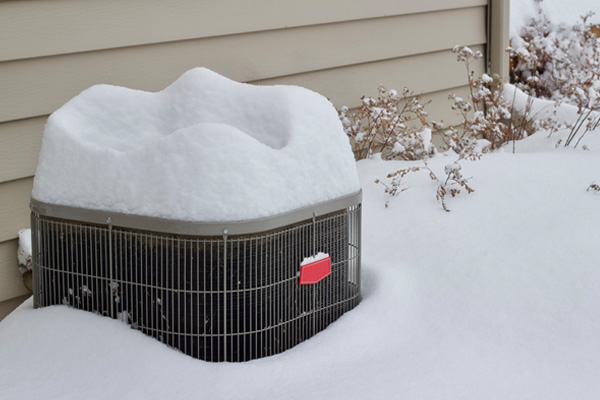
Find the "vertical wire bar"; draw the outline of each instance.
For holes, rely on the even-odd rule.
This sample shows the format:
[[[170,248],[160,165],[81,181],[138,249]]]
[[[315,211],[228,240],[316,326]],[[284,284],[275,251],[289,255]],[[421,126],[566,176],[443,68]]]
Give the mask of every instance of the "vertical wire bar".
[[[83,284],[86,290],[83,297],[85,302],[82,305],[82,309],[89,311],[89,286],[87,286],[89,278],[88,279],[87,272],[77,262],[78,256],[77,247],[77,243],[76,234],[73,233],[74,227],[75,225],[69,222],[68,227],[69,232],[68,236],[69,240],[67,242],[69,245],[68,253],[70,256],[70,267],[71,273],[68,278],[70,278],[75,274],[81,274],[83,277],[83,279],[86,284]]]
[[[32,277],[33,299],[33,303],[34,309],[38,307],[38,291],[37,282],[38,280],[37,275],[39,274],[37,265],[39,261],[37,254],[38,250],[37,235],[37,219],[32,211],[30,214],[30,223],[32,236],[31,240],[32,248]]]
[[[245,289],[247,286],[245,270],[246,266],[246,260],[247,238],[238,238],[237,243],[237,278],[236,285],[238,291],[237,296],[237,316],[238,320],[237,327],[237,361],[246,361],[245,345],[246,333],[246,318],[245,301],[246,293]]]
[[[143,314],[138,321],[138,328],[146,334],[150,333],[147,328],[148,324],[150,303],[148,300],[148,291],[151,290],[151,283],[148,277],[148,258],[150,250],[148,243],[148,234],[144,232],[143,236],[143,240],[141,244],[143,253],[144,253],[143,260],[139,262],[141,262],[141,267],[143,270],[142,274],[145,285],[144,292],[140,299],[141,304],[143,308]]]
[[[86,270],[90,271],[90,274],[95,276],[94,285],[94,289],[96,305],[96,310],[101,316],[103,311],[101,305],[102,305],[101,298],[101,284],[102,280],[98,274],[98,270],[93,268],[93,266],[90,260],[91,256],[89,246],[90,246],[89,231],[89,226],[83,224],[81,228],[82,240],[82,256],[84,259],[84,263]]]
[[[286,349],[290,348],[290,341],[295,333],[294,321],[290,322],[291,319],[297,317],[293,311],[295,300],[291,291],[292,289],[292,285],[298,285],[298,279],[295,275],[296,267],[294,263],[299,259],[296,242],[297,243],[297,230],[295,227],[291,232],[290,238],[291,254],[289,260],[291,261],[287,268],[286,278],[296,278],[285,284],[285,294],[287,301],[286,324],[286,338],[285,347]],[[298,269],[299,267],[299,261],[298,263]]]
[[[312,285],[313,301],[312,312],[313,310],[313,323],[312,332],[311,336],[315,335],[318,330],[319,315],[320,313],[319,308],[318,295],[318,291],[319,283]],[[314,248],[313,255],[316,255],[321,248],[321,244],[319,240],[318,241],[320,229],[320,223],[317,219],[314,225],[315,227],[315,233],[313,239],[316,243],[316,247]]]
[[[53,256],[54,248],[52,244],[53,240],[52,239],[51,227],[48,220],[45,220],[43,224],[45,235],[44,243],[45,243],[47,251],[45,255],[45,267],[44,271],[45,291],[43,298],[44,306],[49,305],[50,299],[50,272],[52,267],[53,261]]]
[[[262,298],[262,302],[261,306],[263,314],[262,328],[264,329],[261,335],[261,351],[262,356],[266,356],[266,341],[266,329],[269,325],[269,314],[267,310],[268,304],[266,283],[267,281],[267,270],[269,262],[269,252],[270,248],[269,244],[269,238],[266,234],[265,245],[264,262],[260,262],[261,278],[261,284],[263,288],[261,290]]]
[[[221,311],[222,303],[221,299],[223,295],[223,289],[221,286],[221,272],[219,271],[221,268],[221,245],[216,253],[217,253],[217,286],[216,295],[217,302],[216,307],[217,311],[217,315],[215,327],[217,331],[216,333],[217,347],[217,361],[221,361],[221,350],[223,338],[223,331],[222,333],[223,326],[221,323]]]
[[[47,220],[39,220],[40,228],[43,233],[40,238],[41,244],[42,258],[43,262],[40,266],[41,268],[42,264],[44,269],[40,268],[40,285],[44,285],[39,288],[44,292],[40,292],[40,306],[47,306],[49,300],[48,295],[50,288],[48,276],[49,269],[51,265],[51,251],[52,251],[50,235],[50,230]]]
[[[173,328],[174,334],[173,347],[181,350],[181,320],[180,316],[181,312],[181,289],[180,285],[181,281],[181,242],[180,238],[177,238],[177,261],[172,260],[172,265],[171,267],[174,272],[174,278],[172,286],[173,295],[176,300],[173,305],[176,311],[172,315],[174,326]],[[173,244],[175,244],[175,239],[173,239]],[[176,327],[175,325],[176,320]]]
[[[357,284],[359,296],[362,296],[361,291],[361,264],[362,264],[361,260],[362,238],[362,207],[358,204],[357,214],[356,212],[357,218],[357,229],[356,227],[357,243],[358,254],[357,261]]]
[[[255,304],[256,314],[255,318],[256,322],[256,329],[255,337],[256,343],[255,345],[256,357],[261,357],[262,353],[261,346],[262,348],[262,342],[260,338],[261,334],[257,331],[262,328],[262,306],[261,302],[262,296],[262,289],[258,289],[262,286],[262,275],[263,275],[261,266],[263,262],[264,242],[264,236],[261,236],[259,244],[260,248],[260,256],[258,247],[255,256],[256,258],[254,266],[257,272],[257,281],[255,293]]]
[[[58,249],[57,231],[55,227],[53,221],[47,221],[47,230],[49,234],[48,240],[51,244],[48,248],[52,250],[49,255],[49,268],[47,268],[47,279],[49,283],[53,281],[52,277],[53,277],[55,273],[54,271],[57,265]],[[47,290],[46,300],[46,304],[49,305],[54,304],[56,288],[52,287],[53,290]]]
[[[184,242],[184,249],[183,272],[183,314],[183,331],[180,330],[180,335],[183,339],[183,352],[188,355],[188,328],[187,324],[188,320],[187,304],[190,300],[190,308],[192,304],[191,301],[191,284],[188,284],[187,277],[187,272],[188,266],[187,259],[188,241],[187,238]],[[190,264],[192,259],[190,253]],[[190,271],[190,282],[191,280],[191,269]]]
[[[258,255],[260,243],[260,238],[254,238],[253,240],[254,244],[250,247],[254,250],[254,262],[251,263],[251,265],[253,276],[253,290],[251,293],[251,299],[253,299],[251,308],[253,311],[254,315],[253,322],[254,320],[253,330],[256,331],[258,330],[258,314],[259,310],[258,295],[258,288],[260,285],[258,279],[260,272],[258,266]],[[253,343],[252,357],[258,357],[258,333],[253,333],[251,338]]]
[[[47,278],[49,283],[55,281],[56,272],[55,271],[59,262],[58,236],[58,230],[54,221],[47,221],[48,231],[50,235],[49,240],[52,243],[50,247],[51,249],[49,264],[50,268],[47,269]],[[53,287],[51,291],[48,289],[47,300],[47,305],[55,304],[56,294],[56,287]]]
[[[127,271],[131,271],[132,268],[135,275],[134,280],[135,286],[132,288],[135,292],[135,306],[130,314],[132,327],[139,331],[142,321],[144,308],[142,298],[142,266],[143,260],[141,254],[141,242],[142,235],[139,231],[135,233],[131,233],[131,240],[134,248],[133,252],[134,256],[130,261]],[[120,287],[126,283],[124,282],[119,282]]]
[[[147,312],[146,326],[152,329],[148,331],[151,336],[156,336],[156,330],[157,326],[155,321],[153,307],[154,302],[152,293],[157,290],[158,280],[155,271],[155,266],[156,254],[154,247],[153,235],[147,235],[147,250],[149,262],[147,261],[146,265],[147,277],[147,281],[150,286],[147,290],[147,298],[146,302]]]
[[[330,283],[331,275],[328,279],[324,280],[319,283],[321,290],[319,294],[320,302],[320,321],[319,330],[321,330],[328,324],[331,311],[330,309],[324,308],[331,304],[332,290]],[[334,234],[332,231],[332,218],[328,218],[321,223],[325,225],[325,232],[323,241],[325,242],[320,245],[327,248],[322,249],[335,259],[336,255],[335,248],[336,244]]]
[[[95,289],[92,283],[95,281],[92,275],[83,261],[80,250],[81,242],[79,238],[79,234],[81,230],[81,224],[77,223],[78,224],[71,224],[72,232],[72,240],[74,240],[74,247],[75,251],[74,258],[74,268],[79,272],[83,271],[85,278],[86,282],[86,286],[88,290],[86,301],[86,311],[94,311],[94,297],[96,294]]]
[[[40,307],[40,297],[41,266],[43,262],[43,257],[41,256],[42,246],[41,240],[40,223],[38,215],[32,212],[30,218],[31,218],[32,234],[32,248],[33,252],[32,257],[32,282],[34,290],[34,309]]]
[[[57,294],[59,296],[64,292],[65,280],[65,271],[67,267],[68,263],[68,255],[64,243],[65,232],[64,231],[64,225],[61,221],[60,225],[60,232],[59,239],[60,245],[59,249],[61,257],[61,261],[57,267],[57,275],[59,282],[59,290]],[[63,300],[57,297],[58,305]]]
[[[270,327],[268,339],[269,347],[269,355],[273,355],[276,347],[275,345],[276,325],[275,319],[276,309],[275,305],[277,300],[275,289],[275,270],[277,267],[277,256],[279,245],[279,232],[277,232],[272,234],[271,248],[270,252],[271,256],[268,271],[270,300],[269,305],[270,312],[269,318],[270,320],[269,325]]]
[[[174,323],[175,321],[175,289],[175,238],[167,238],[168,244],[170,249],[171,257],[168,261],[166,266],[167,270],[171,272],[171,279],[170,284],[167,288],[169,295],[170,306],[171,312],[167,319],[167,323],[169,327],[169,335],[170,339],[169,343],[169,347],[176,347],[175,343],[176,339],[175,336],[175,332],[176,328]]]
[[[90,248],[90,262],[96,270],[98,275],[102,278],[104,278],[104,268],[100,266],[98,259],[98,246],[97,227],[94,226],[90,228],[89,237],[88,239],[91,247],[92,246],[94,247]],[[100,303],[103,307],[105,303],[105,296],[104,291],[101,290],[99,296],[100,294]],[[103,316],[108,312],[104,308],[101,312]]]
[[[210,337],[210,347],[207,348],[210,353],[210,361],[218,361],[214,359],[214,339],[214,335],[218,333],[218,323],[214,322],[219,320],[217,317],[215,320],[215,312],[214,307],[217,306],[216,301],[218,301],[218,295],[214,289],[216,277],[215,274],[216,273],[218,277],[218,270],[219,266],[215,261],[213,251],[215,244],[219,244],[216,240],[212,241],[211,239],[210,248],[210,315],[210,319],[211,329],[209,339]]]
[[[155,337],[162,342],[162,327],[163,321],[161,317],[162,309],[161,311],[162,303],[162,284],[163,280],[162,271],[162,259],[163,255],[162,242],[162,237],[153,235],[152,237],[153,247],[155,255],[153,258],[153,264],[152,268],[154,273],[154,289],[151,293],[151,301],[154,306],[153,309],[153,320],[152,325],[155,330]]]
[[[135,310],[131,314],[131,329],[141,330],[141,326],[143,326],[143,316],[144,310],[143,297],[143,293],[145,289],[143,277],[143,250],[142,246],[143,234],[142,232],[131,232],[134,251],[133,250],[134,258],[130,262],[129,268],[134,270],[134,280],[135,286],[132,288],[135,292]],[[119,285],[124,285],[126,282],[120,282]]]
[[[267,261],[264,266],[265,278],[265,286],[264,295],[265,293],[266,326],[264,337],[265,337],[265,355],[267,356],[271,355],[272,318],[272,306],[273,300],[272,298],[271,273],[273,266],[273,251],[274,235],[268,235],[269,240],[268,241]]]
[[[57,293],[57,304],[61,304],[62,299],[58,298],[64,290],[65,269],[68,264],[66,260],[67,256],[64,244],[64,236],[65,236],[63,223],[62,222],[58,224],[60,228],[59,231],[59,247],[60,261],[57,267],[56,276],[59,283],[59,290]]]
[[[52,243],[51,247],[52,251],[50,258],[50,268],[47,269],[48,273],[48,277],[47,278],[49,282],[55,281],[56,273],[56,269],[59,262],[59,257],[60,255],[58,247],[58,229],[55,225],[55,221],[48,221],[48,229],[51,234],[49,239]],[[54,286],[52,291],[48,290],[47,301],[48,305],[56,304],[56,289]]]
[[[227,264],[228,260],[227,253],[227,247],[228,243],[227,238],[227,234],[224,234],[223,240],[224,244],[223,245],[224,249],[223,254],[223,308],[223,338],[224,344],[223,349],[224,352],[223,357],[224,361],[228,361],[227,356],[227,338],[228,331],[227,326],[228,313],[229,314],[227,307],[227,298],[229,294],[227,286]]]
[[[285,245],[285,231],[283,231],[279,234],[278,247],[278,255],[277,257],[278,261],[274,273],[274,279],[276,283],[275,290],[277,302],[276,303],[274,321],[276,325],[275,350],[276,354],[280,352],[282,336],[281,316],[282,312],[283,302],[284,300],[281,291],[281,269],[284,268],[284,253],[286,252]]]
[[[113,231],[111,221],[108,224],[108,242],[109,264],[109,282],[113,282],[113,267],[114,269],[113,262],[113,242],[112,235]],[[111,289],[109,292],[110,302],[110,312],[111,318],[116,318],[114,311],[114,297]]]
[[[236,261],[232,266],[230,282],[233,294],[234,291],[236,300],[234,305],[233,297],[232,297],[230,314],[233,319],[234,313],[236,318],[235,327],[235,341],[233,336],[231,336],[230,343],[230,356],[233,361],[239,361],[240,319],[240,293],[239,286],[240,279],[239,275],[240,267],[240,242],[237,238],[235,241],[235,247],[232,243],[230,247],[230,259],[234,259],[234,248],[237,250]],[[233,307],[235,307],[235,314],[233,311]],[[236,269],[234,271],[233,268],[234,264]]]
[[[164,244],[164,236],[158,236],[157,240],[160,251],[159,263],[158,261],[156,267],[157,276],[159,276],[159,285],[154,295],[154,301],[157,305],[156,309],[157,327],[161,330],[156,332],[159,336],[161,342],[165,343],[166,339],[165,319],[163,317],[163,305],[166,298],[164,291],[166,276],[165,277],[164,262],[165,251]]]
[[[56,242],[56,246],[54,252],[55,254],[53,258],[54,262],[53,268],[51,272],[52,272],[52,279],[56,281],[58,286],[60,284],[59,279],[59,275],[58,273],[59,267],[62,263],[62,253],[60,249],[60,232],[59,225],[55,222],[53,222],[53,228],[54,238]],[[56,289],[52,293],[51,304],[59,304],[57,298],[60,295]]]
[[[64,256],[64,260],[61,266],[61,274],[63,287],[61,293],[65,293],[64,289],[69,282],[69,278],[73,275],[78,276],[83,289],[83,277],[79,274],[74,274],[75,270],[72,261],[72,252],[69,245],[69,241],[70,233],[69,234],[70,224],[62,222],[61,224],[62,232],[61,239],[62,241],[61,250]],[[85,310],[84,303],[84,293],[82,289],[80,303],[78,308]]]
[[[230,260],[236,259],[235,264],[230,264],[230,277],[231,287],[235,289],[235,303],[232,296],[231,301],[231,308],[230,315],[236,318],[235,331],[232,330],[233,324],[230,328],[231,333],[235,332],[235,341],[233,336],[231,336],[230,343],[230,358],[234,361],[239,361],[239,351],[240,329],[240,294],[238,282],[241,282],[239,274],[240,274],[240,253],[241,243],[239,239],[231,242],[236,244],[234,245],[230,245]],[[235,314],[234,311],[234,306],[235,308]]]
[[[209,323],[213,323],[209,319],[207,315],[207,302],[210,297],[207,293],[207,285],[206,272],[209,267],[207,264],[207,252],[206,248],[207,244],[207,240],[203,240],[203,269],[202,267],[203,275],[203,322],[202,320],[203,328],[203,337],[201,342],[203,347],[204,360],[205,359],[209,361],[208,352],[206,351],[207,343],[207,334],[209,333],[210,327]]]
[[[42,264],[40,264],[40,278],[39,280],[40,288],[43,292],[39,292],[40,298],[40,302],[39,306],[48,306],[48,300],[47,296],[50,288],[48,277],[48,269],[50,266],[50,255],[51,249],[49,228],[46,220],[38,219],[40,231],[43,232],[41,237],[39,238],[41,243],[40,246]]]
[[[192,319],[195,323],[196,327],[196,336],[194,337],[191,336],[193,341],[192,344],[196,343],[196,358],[200,358],[200,335],[202,324],[205,323],[199,319],[201,315],[204,319],[204,314],[200,314],[200,263],[200,256],[199,251],[200,241],[196,237],[193,252],[196,256],[196,306],[196,314],[192,315]]]
[[[243,301],[243,329],[244,335],[242,343],[243,343],[243,360],[239,361],[246,361],[248,356],[247,356],[249,349],[245,348],[248,342],[247,337],[247,333],[249,330],[248,324],[248,320],[249,316],[247,314],[248,310],[247,297],[249,292],[244,292]],[[245,238],[244,243],[243,278],[243,288],[246,289],[251,287],[251,281],[249,278],[247,269],[249,261],[248,254],[248,240]]]

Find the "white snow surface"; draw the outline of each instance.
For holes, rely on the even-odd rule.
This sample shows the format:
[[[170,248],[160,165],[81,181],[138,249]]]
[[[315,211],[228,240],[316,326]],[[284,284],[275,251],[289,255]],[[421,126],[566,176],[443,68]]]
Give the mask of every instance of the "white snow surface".
[[[518,36],[522,27],[528,24],[530,20],[534,18],[538,15],[540,7],[543,9],[549,20],[556,24],[565,24],[572,25],[579,22],[581,16],[586,14],[591,11],[596,14],[588,21],[595,24],[600,24],[600,2],[597,0],[574,0],[570,1],[560,0],[544,0],[541,2],[534,0],[510,0],[510,36],[514,37]]]
[[[107,85],[98,85],[85,90],[51,115],[46,125],[32,195],[37,200],[55,204],[189,221],[223,221],[244,220],[270,216],[357,192],[360,186],[352,152],[335,108],[326,98],[305,88],[290,86],[258,86],[235,82],[204,68],[189,70],[163,91],[154,93]]]
[[[426,153],[430,152],[429,151],[432,137],[432,132],[430,128],[424,128],[422,131],[418,132],[419,137],[422,139],[423,143],[423,147]]]
[[[554,147],[562,131],[549,138],[541,131],[518,143],[516,155],[501,149],[475,162],[461,162],[463,174],[476,191],[446,200],[451,212],[444,212],[434,198],[436,186],[425,171],[407,175],[405,183],[409,189],[391,199],[374,180],[400,168],[419,166],[419,162],[399,161],[384,162],[378,156],[358,163],[359,176],[364,187],[362,264],[363,302],[319,334],[283,354],[245,363],[208,363],[185,356],[117,321],[60,305],[34,310],[30,299],[0,323],[0,399],[162,399],[166,398],[271,399],[392,399],[415,400],[598,399],[600,362],[600,272],[597,253],[600,224],[600,195],[586,190],[592,182],[600,183],[600,130],[589,134],[584,141],[590,150]],[[431,158],[428,165],[439,175],[456,157],[444,152]]]
[[[330,257],[328,253],[320,252],[317,253],[317,254],[313,256],[305,257],[301,263],[301,266],[312,263],[316,261],[324,259]]]
[[[558,107],[554,107],[556,102],[552,100],[536,98],[528,95],[516,87],[512,84],[503,84],[503,96],[512,103],[514,108],[523,112],[527,107],[527,102],[530,101],[532,102],[529,113],[530,116],[535,119],[543,119],[551,117],[564,124],[574,124],[579,116],[577,106],[565,103],[562,104]],[[599,113],[593,112],[589,116],[593,118]]]

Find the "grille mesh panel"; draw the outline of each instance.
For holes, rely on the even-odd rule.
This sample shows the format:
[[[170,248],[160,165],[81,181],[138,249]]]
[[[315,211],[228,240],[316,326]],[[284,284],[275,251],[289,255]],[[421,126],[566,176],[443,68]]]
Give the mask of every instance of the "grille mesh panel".
[[[313,336],[360,302],[360,204],[344,210],[265,233],[224,237],[182,236],[89,224],[82,222],[52,218],[33,212],[32,221],[34,284],[34,303],[36,307],[63,304],[125,321],[133,327],[193,357],[209,361],[246,361],[279,353]],[[331,258],[331,274],[317,284],[299,285],[300,264],[303,258],[325,251]]]

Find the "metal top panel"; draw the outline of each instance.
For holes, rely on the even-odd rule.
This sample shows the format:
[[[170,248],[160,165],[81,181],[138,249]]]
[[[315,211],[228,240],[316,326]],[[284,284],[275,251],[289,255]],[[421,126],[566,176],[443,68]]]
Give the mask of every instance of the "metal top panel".
[[[268,231],[326,214],[345,209],[352,206],[360,204],[362,200],[362,189],[356,193],[325,202],[268,217],[248,220],[215,222],[204,222],[175,220],[131,214],[105,211],[45,203],[32,198],[31,203],[32,212],[42,215],[57,218],[84,222],[102,225],[111,225],[117,227],[130,228],[148,231],[185,235],[209,236],[236,235],[251,234]]]

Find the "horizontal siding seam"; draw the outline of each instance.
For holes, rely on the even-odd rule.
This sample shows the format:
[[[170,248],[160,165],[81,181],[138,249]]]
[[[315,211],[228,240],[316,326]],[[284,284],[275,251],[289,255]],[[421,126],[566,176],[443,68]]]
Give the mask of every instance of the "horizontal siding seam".
[[[71,55],[82,55],[99,52],[108,51],[116,49],[140,48],[160,45],[189,42],[206,39],[224,38],[240,36],[241,37],[250,34],[258,34],[266,32],[273,33],[281,31],[315,27],[340,25],[354,22],[369,21],[398,18],[398,17],[445,13],[459,10],[485,8],[487,5],[479,5],[461,6],[453,8],[447,8],[429,11],[423,11],[404,14],[396,14],[365,18],[345,20],[295,26],[277,27],[268,29],[254,30],[243,32],[237,32],[196,37],[191,37],[171,40],[159,41],[135,44],[136,43],[113,46],[101,47],[78,51],[60,52],[29,57],[24,57],[9,59],[1,59],[0,63],[6,62],[34,60]]]
[[[445,51],[450,52],[451,48],[446,48],[446,49],[423,52],[415,53],[398,57],[392,57],[366,61],[364,62],[340,65],[333,67],[314,69],[303,71],[298,73],[278,75],[268,77],[255,80],[245,81],[245,83],[251,83],[257,82],[298,76],[306,74],[322,72],[351,67],[375,64],[381,62],[405,59],[418,56],[424,56],[437,53],[441,53]],[[45,116],[49,116],[49,114],[39,114],[37,115],[31,115],[24,118],[19,118],[2,121],[0,123],[4,123],[29,119],[34,118],[39,118]],[[485,42],[481,42],[477,43],[461,44],[459,45],[474,46],[485,45]]]
[[[407,59],[418,56],[425,56],[438,53],[442,53],[446,51],[450,53],[453,48],[444,48],[446,49],[437,50],[415,53],[408,55],[396,57],[392,57],[366,61],[364,62],[354,63],[332,67],[309,70],[297,73],[280,75],[262,79],[254,80],[246,82],[251,84],[257,82],[277,79],[288,78],[313,73],[323,72],[352,67],[361,66],[396,60]],[[460,44],[458,45],[471,47],[485,45],[485,41],[480,43]],[[436,93],[434,92],[425,92],[428,93]]]
[[[392,18],[404,16],[411,16],[461,10],[472,8],[479,8],[487,6],[487,0],[481,0],[480,4],[458,5],[451,5],[445,4],[443,8],[434,8],[429,10],[419,11],[413,11],[405,13],[386,14],[364,18],[350,18],[342,20],[332,20],[324,22],[303,24],[284,26],[276,26],[271,28],[261,29],[250,29],[240,32],[231,32],[219,34],[211,34],[199,36],[189,36],[163,41],[146,42],[142,41],[128,44],[97,46],[86,50],[72,51],[58,51],[51,53],[38,56],[28,57],[16,57],[4,59],[0,59],[0,62],[15,61],[39,58],[82,53],[122,48],[145,46],[191,40],[231,36],[290,29],[328,25],[352,22],[373,20],[384,18]],[[2,4],[0,0],[0,9]]]

